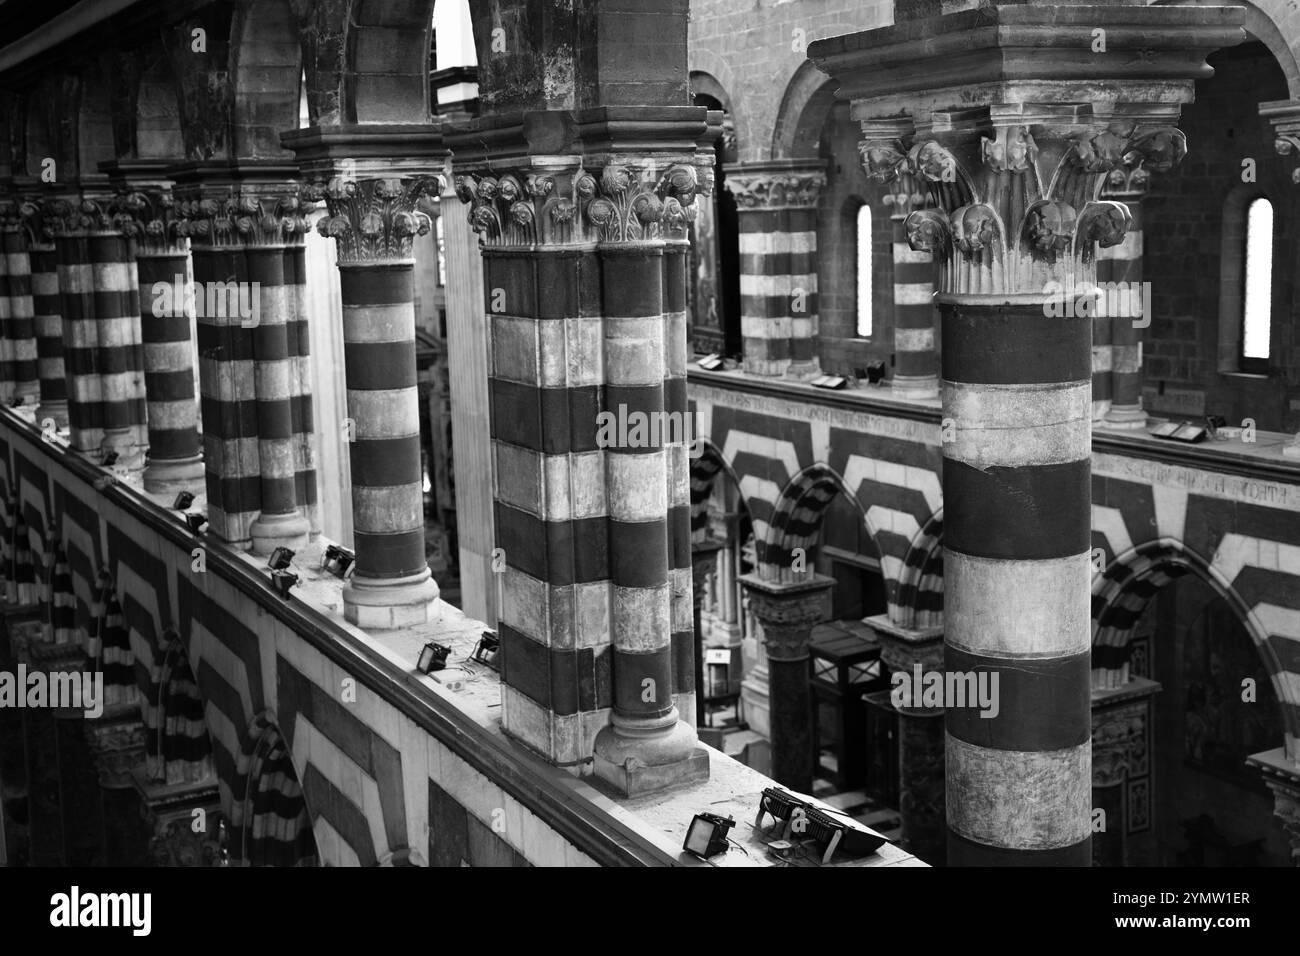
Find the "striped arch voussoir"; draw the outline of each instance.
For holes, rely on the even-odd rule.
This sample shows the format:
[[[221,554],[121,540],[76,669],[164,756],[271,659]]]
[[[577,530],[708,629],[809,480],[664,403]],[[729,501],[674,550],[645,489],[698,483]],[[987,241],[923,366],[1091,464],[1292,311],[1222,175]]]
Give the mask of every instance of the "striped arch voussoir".
[[[231,843],[234,863],[243,866],[313,866],[317,864],[317,851],[303,791],[289,754],[288,745],[268,710],[252,718],[236,762],[231,821]]]
[[[837,495],[843,492],[861,510],[856,498],[847,488],[839,475],[825,465],[814,465],[805,469],[793,478],[778,500],[770,525],[767,541],[758,543],[761,551],[758,557],[764,576],[772,580],[792,580],[794,575],[795,548],[802,548],[805,552],[815,543],[826,510]]]

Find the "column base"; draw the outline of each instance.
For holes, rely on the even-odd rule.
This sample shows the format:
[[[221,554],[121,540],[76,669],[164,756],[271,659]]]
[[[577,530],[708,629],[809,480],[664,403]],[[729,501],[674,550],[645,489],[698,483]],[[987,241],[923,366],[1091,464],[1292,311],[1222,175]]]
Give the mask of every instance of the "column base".
[[[129,429],[119,430],[105,430],[100,448],[101,453],[105,458],[111,453],[117,453],[117,459],[113,467],[124,468],[133,468],[140,467],[144,461],[141,451]]]
[[[939,386],[937,376],[895,376],[891,381],[891,389],[894,397],[906,399],[930,399],[939,397]]]
[[[632,797],[708,780],[710,767],[707,749],[699,746],[695,730],[679,719],[675,711],[666,718],[651,720],[630,720],[613,713],[610,723],[597,734],[594,743],[594,770],[597,777],[619,795]]]
[[[35,417],[38,424],[48,418],[54,421],[56,430],[65,431],[69,428],[69,417],[68,404],[66,400],[58,400],[54,401],[43,401],[35,408]]]
[[[144,489],[150,493],[169,494],[187,490],[197,495],[205,488],[205,473],[203,460],[201,454],[190,458],[178,459],[157,459],[147,458],[143,475]]]
[[[19,383],[15,391],[14,400],[17,407],[25,407],[33,410],[39,405],[40,397],[39,382]]]
[[[1111,399],[1105,399],[1103,400],[1094,400],[1092,403],[1092,421],[1099,424],[1104,422],[1111,408]]]
[[[1147,413],[1140,405],[1112,405],[1104,416],[1104,426],[1113,429],[1144,429],[1147,422]]]
[[[1290,443],[1282,446],[1282,454],[1287,457],[1291,457],[1300,458],[1300,435],[1297,435],[1296,439]]]
[[[309,521],[300,513],[296,511],[290,514],[278,515],[259,514],[249,527],[252,553],[259,555],[269,555],[278,547],[297,549],[304,547],[308,542],[310,531]]]
[[[807,362],[791,362],[785,370],[784,374],[786,378],[804,381],[823,375],[819,360],[814,359]]]
[[[430,571],[426,570],[422,573],[395,579],[358,577],[355,573],[343,590],[344,612],[346,620],[362,628],[383,630],[407,627],[425,623],[429,620],[432,603],[438,599],[440,591]]]

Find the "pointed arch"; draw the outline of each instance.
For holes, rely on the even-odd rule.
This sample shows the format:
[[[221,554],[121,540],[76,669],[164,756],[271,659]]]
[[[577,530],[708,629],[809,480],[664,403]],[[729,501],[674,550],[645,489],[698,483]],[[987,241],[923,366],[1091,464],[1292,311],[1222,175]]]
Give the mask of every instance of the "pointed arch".
[[[318,864],[318,854],[306,800],[286,742],[270,711],[263,711],[250,721],[236,762],[231,811],[231,833],[232,861],[238,866],[314,866]]]
[[[938,626],[943,623],[943,508],[939,507],[926,521],[914,537],[905,556],[895,605],[891,606],[891,618],[899,627],[920,628]]]
[[[796,578],[792,568],[795,548],[803,548],[805,552],[815,545],[825,511],[837,495],[843,493],[852,503],[874,541],[876,535],[860,502],[835,470],[822,463],[816,463],[803,469],[791,479],[777,500],[766,542],[760,542],[759,569],[764,578],[775,581],[790,581]]]
[[[211,741],[208,732],[203,701],[190,665],[186,648],[179,633],[173,628],[166,628],[163,637],[163,649],[153,670],[147,711],[153,718],[146,726],[146,766],[149,778],[170,785],[210,780],[214,775]]]
[[[692,543],[699,543],[706,538],[708,523],[708,502],[713,490],[714,482],[719,474],[725,474],[739,492],[740,484],[739,478],[718,447],[709,439],[699,438],[703,452],[691,461],[690,469],[691,521]]]

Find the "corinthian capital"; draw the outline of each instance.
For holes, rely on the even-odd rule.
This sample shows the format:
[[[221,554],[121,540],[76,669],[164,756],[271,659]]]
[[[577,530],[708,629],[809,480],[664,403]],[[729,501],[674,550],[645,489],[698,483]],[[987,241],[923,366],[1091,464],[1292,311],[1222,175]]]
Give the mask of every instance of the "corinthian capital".
[[[441,192],[440,179],[435,176],[390,177],[356,180],[341,177],[305,184],[302,198],[314,202],[324,200],[329,212],[317,225],[319,234],[337,239],[339,261],[351,263],[374,263],[409,260],[412,256],[412,244],[415,237],[427,234],[432,227],[430,216],[414,208],[422,196],[437,197]]]
[[[737,204],[741,209],[815,208],[826,182],[826,174],[819,164],[812,164],[806,161],[777,161],[734,166],[726,169],[726,187],[735,196]]]
[[[177,190],[179,198],[173,213],[178,219],[176,230],[178,236],[188,236],[197,244],[217,247],[240,246],[264,246],[299,243],[308,228],[294,184],[279,183],[273,186],[251,183],[236,183],[213,190],[209,188],[196,193],[189,189]]]
[[[135,242],[138,255],[181,254],[185,253],[185,238],[177,212],[174,198],[168,189],[155,188],[123,191],[118,197],[114,205],[121,231]]]

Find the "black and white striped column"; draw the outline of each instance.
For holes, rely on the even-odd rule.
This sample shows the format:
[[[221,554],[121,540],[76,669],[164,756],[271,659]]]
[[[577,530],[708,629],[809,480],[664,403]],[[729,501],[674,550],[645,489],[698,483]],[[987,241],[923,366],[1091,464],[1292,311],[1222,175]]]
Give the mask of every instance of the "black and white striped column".
[[[358,626],[383,629],[400,628],[425,622],[440,591],[427,564],[417,383],[412,238],[429,230],[429,217],[414,211],[415,202],[432,180],[417,176],[345,182],[337,178],[321,191],[331,211],[318,227],[322,234],[336,238],[341,285],[356,561],[353,575],[343,593],[345,616]]]
[[[316,442],[310,343],[306,287],[307,276],[304,237],[300,231],[287,236],[284,251],[284,274],[286,301],[286,327],[290,368],[290,387],[297,505],[307,520],[312,533],[319,533],[321,526],[319,510],[316,465]],[[295,218],[295,223],[302,222],[305,228],[305,219]]]
[[[744,339],[744,368],[761,375],[807,378],[820,374],[820,361],[816,352],[818,323],[817,252],[817,203],[826,180],[819,164],[804,160],[735,165],[726,169],[726,187],[736,196],[740,234],[742,335]]]
[[[78,200],[56,199],[48,206],[48,213],[56,227],[57,270],[62,319],[63,356],[67,385],[69,439],[72,449],[98,457],[104,440],[103,392],[97,362],[98,332],[95,322],[94,272],[90,260],[88,219],[82,216]]]
[[[16,390],[15,350],[12,329],[8,256],[5,252],[7,229],[0,236],[0,404],[7,406],[13,403]]]
[[[64,362],[62,302],[59,283],[58,260],[54,238],[54,224],[48,215],[48,204],[35,199],[26,199],[21,208],[24,226],[27,231],[31,266],[35,339],[36,343],[39,404],[36,409],[36,421],[41,424],[48,420],[53,422],[56,429],[65,430],[69,426],[67,379]]]
[[[892,378],[893,395],[904,398],[933,398],[938,396],[938,358],[936,348],[936,328],[934,302],[933,261],[930,253],[922,250],[913,250],[909,244],[904,226],[908,208],[895,203],[895,212],[891,216],[894,277],[894,340],[895,366]]]
[[[28,412],[34,412],[40,394],[35,327],[31,261],[27,233],[23,225],[17,202],[8,202],[3,215],[3,225],[0,234],[0,254],[4,256],[8,283],[9,334],[12,338],[14,391],[11,401]]]
[[[129,467],[143,463],[138,443],[138,394],[143,381],[143,370],[141,366],[140,305],[137,273],[127,237],[118,231],[101,228],[90,233],[87,240],[88,256],[93,278],[96,339],[95,366],[99,374],[103,428],[101,454],[117,454],[119,466]]]
[[[1135,170],[1118,170],[1112,173],[1102,197],[1125,203],[1131,216],[1130,226],[1123,243],[1101,251],[1098,260],[1098,283],[1113,282],[1121,283],[1130,304],[1143,303],[1143,314],[1116,317],[1111,324],[1111,405],[1103,416],[1106,428],[1140,429],[1145,427],[1147,415],[1142,405],[1142,356],[1144,329],[1150,326],[1153,317],[1144,311],[1150,300],[1143,284],[1143,200],[1149,175],[1141,168]]]
[[[197,494],[203,489],[204,473],[199,434],[191,328],[194,307],[193,286],[189,279],[189,241],[178,232],[170,194],[164,190],[128,192],[120,206],[131,216],[123,226],[132,241],[140,292],[144,376],[146,392],[149,449],[143,474],[145,491],[167,495],[184,490]]]

